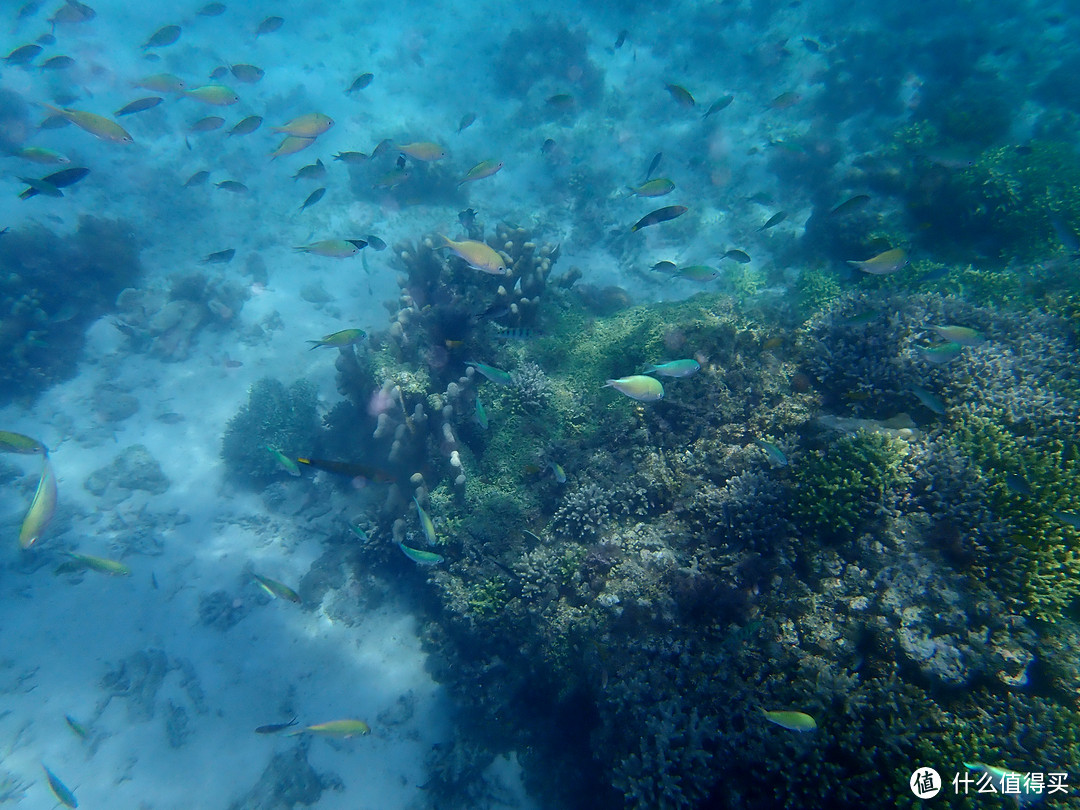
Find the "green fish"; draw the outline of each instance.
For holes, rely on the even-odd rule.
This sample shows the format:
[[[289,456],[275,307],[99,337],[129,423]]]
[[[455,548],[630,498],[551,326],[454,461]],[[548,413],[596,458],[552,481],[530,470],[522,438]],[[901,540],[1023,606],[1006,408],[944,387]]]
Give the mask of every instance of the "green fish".
[[[895,248],[881,253],[864,261],[857,261],[849,260],[848,264],[867,274],[876,275],[884,275],[893,273],[905,267],[909,262],[906,252],[901,248]]]
[[[465,363],[466,366],[470,366],[474,368],[487,379],[492,382],[500,385],[509,386],[513,385],[513,380],[510,374],[499,369],[477,362],[470,361]]]
[[[30,508],[21,527],[19,541],[21,548],[26,549],[30,548],[41,536],[54,515],[57,501],[57,489],[56,478],[48,455],[43,455],[43,467],[41,477]]]
[[[676,206],[667,206],[651,212],[642,218],[629,229],[632,233],[646,227],[674,219],[686,213],[689,209],[685,206],[678,205]]]
[[[356,255],[363,246],[355,243],[363,240],[328,239],[315,242],[307,245],[295,246],[294,250],[321,256],[333,258],[346,258]]]
[[[787,218],[787,213],[784,211],[779,211],[770,217],[758,230],[761,231],[767,230],[779,224]]]
[[[44,771],[50,788],[57,800],[66,807],[71,808],[77,808],[78,804],[77,800],[73,792],[62,783],[58,777],[45,766],[42,765]]]
[[[347,719],[331,721],[302,728],[290,732],[290,737],[306,733],[315,734],[323,736],[349,739],[354,736],[362,736],[370,733],[370,727],[365,722],[358,720]]]
[[[463,184],[492,176],[503,168],[503,162],[492,160],[484,160],[472,167],[467,173],[465,177],[458,182],[459,187]]]
[[[641,375],[634,375],[624,378],[607,380],[604,387],[611,387],[629,397],[636,400],[646,402],[653,402],[662,399],[664,395],[664,390],[662,384],[652,377]]]
[[[365,542],[369,542],[370,538],[366,531],[357,523],[350,523],[349,527],[359,539]]]
[[[273,597],[290,601],[299,604],[301,603],[301,598],[296,592],[284,584],[272,579],[253,573],[252,575],[262,589],[267,593]]]
[[[977,347],[985,342],[986,338],[981,332],[975,329],[968,327],[953,325],[948,325],[944,326],[931,326],[929,328],[938,333],[944,340],[953,342],[966,347]]]
[[[683,359],[660,364],[651,364],[644,369],[643,374],[650,374],[654,373],[661,376],[672,377],[688,377],[698,372],[701,367],[697,360],[691,359]]]
[[[398,545],[404,555],[418,564],[427,566],[436,565],[443,562],[444,558],[437,553],[411,548],[399,542]]]
[[[740,264],[746,264],[751,261],[751,257],[744,251],[737,249],[730,249],[722,255],[722,258],[732,259],[733,260]]]
[[[817,727],[816,721],[808,714],[797,711],[768,711],[760,709],[767,720],[788,730],[802,732],[813,732]]]
[[[427,542],[431,545],[435,544],[437,540],[433,523],[428,515],[421,506],[415,496],[414,501],[418,514],[419,519]]]
[[[268,445],[265,447],[275,458],[281,468],[289,474],[295,477],[299,477],[302,473],[296,462],[289,458],[280,451]]]
[[[565,484],[567,480],[567,477],[564,469],[557,463],[553,462],[549,462],[549,466],[554,476],[557,483],[561,484]]]
[[[704,265],[695,265],[680,268],[675,271],[671,278],[679,278],[703,283],[713,280],[720,276],[720,271],[716,268]]]
[[[657,178],[648,181],[637,187],[629,187],[629,189],[635,196],[642,197],[656,197],[663,196],[671,192],[675,189],[675,183],[667,178]]]
[[[1016,786],[1011,794],[1016,801],[1017,805],[1028,804],[1038,802],[1042,797],[1041,789],[1034,787],[1029,774],[1023,774],[995,766],[990,766],[980,763],[972,763],[962,762],[963,767],[976,772],[981,772],[990,776],[992,781],[997,783],[996,788],[998,793],[1004,793],[1005,779],[1015,780]]]
[[[88,555],[84,555],[71,552],[66,552],[67,556],[73,561],[82,567],[110,575],[115,576],[129,576],[132,570],[127,566],[119,562],[105,558]]]
[[[919,399],[922,404],[934,413],[940,415],[945,415],[945,406],[942,400],[928,390],[918,387],[912,387],[911,392]]]
[[[307,340],[312,344],[311,349],[313,349],[324,346],[340,348],[359,344],[366,336],[366,332],[358,328],[352,328],[338,331],[325,336],[320,340]]]
[[[729,94],[722,97],[712,104],[704,115],[702,120],[706,119],[715,113],[721,111],[732,103],[734,96]]]
[[[936,365],[943,365],[955,359],[961,354],[963,347],[960,343],[954,342],[950,342],[927,347],[917,347],[917,351],[924,360]]]
[[[488,418],[485,410],[480,398],[476,396],[474,418],[482,430],[487,430],[489,426]]]
[[[37,454],[46,455],[48,451],[44,444],[27,436],[18,433],[6,431],[0,431],[0,452],[7,453],[30,454]]]
[[[776,467],[780,467],[787,466],[788,460],[783,451],[774,443],[761,439],[757,439],[756,444],[763,449],[766,453],[771,466]]]
[[[693,108],[696,104],[695,100],[690,92],[680,85],[674,84],[664,84],[666,88],[674,100],[682,106],[688,108]]]

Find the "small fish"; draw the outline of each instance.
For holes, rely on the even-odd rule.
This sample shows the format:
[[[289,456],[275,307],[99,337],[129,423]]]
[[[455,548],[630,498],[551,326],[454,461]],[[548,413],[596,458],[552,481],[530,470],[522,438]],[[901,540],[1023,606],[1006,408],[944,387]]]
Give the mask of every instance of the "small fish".
[[[288,722],[284,723],[270,724],[257,727],[254,731],[259,734],[274,734],[296,725],[298,721],[296,715]]]
[[[783,467],[788,465],[788,460],[785,453],[774,443],[762,439],[758,439],[754,441],[766,454],[771,467]]]
[[[712,104],[704,115],[702,120],[706,119],[715,113],[723,110],[732,103],[734,96],[730,94],[722,97]]]
[[[437,144],[430,142],[415,142],[397,146],[396,150],[416,160],[427,162],[440,160],[446,157],[446,153],[445,149]]]
[[[338,331],[325,336],[319,340],[308,340],[307,342],[314,344],[311,349],[325,346],[336,348],[342,348],[348,346],[357,345],[362,342],[366,335],[364,330],[357,328],[351,328]]]
[[[324,133],[334,126],[334,120],[324,114],[316,112],[299,116],[278,127],[273,127],[272,131],[303,138],[313,139]]]
[[[977,347],[986,341],[985,336],[978,330],[968,327],[953,325],[947,325],[945,326],[930,326],[929,328],[939,334],[944,340],[954,342],[966,347]]]
[[[213,131],[222,127],[225,123],[225,119],[219,116],[207,116],[195,122],[190,126],[189,131],[193,133],[197,133]]]
[[[804,37],[800,40],[808,52],[817,54],[821,50],[821,46],[816,40]]]
[[[866,273],[874,275],[884,275],[893,273],[905,267],[909,262],[906,252],[903,248],[895,248],[883,252],[865,261],[857,261],[849,260],[848,264]]]
[[[216,187],[223,190],[238,194],[245,194],[249,192],[248,187],[239,181],[231,180],[225,180],[215,184]]]
[[[676,263],[669,260],[662,260],[655,263],[650,269],[654,271],[672,274],[676,271],[677,267]]]
[[[342,161],[347,164],[356,165],[363,163],[368,160],[368,156],[364,153],[356,151],[342,151],[332,156],[334,160]]]
[[[839,204],[829,212],[829,216],[835,217],[848,215],[860,209],[870,201],[870,196],[865,194],[859,194],[851,197]]]
[[[29,187],[17,195],[22,199],[27,199],[39,195],[54,197],[64,197],[62,191],[54,185],[43,179],[19,177],[20,182],[24,183]]]
[[[96,17],[96,11],[87,5],[82,3],[77,0],[65,0],[65,4],[61,6],[48,21],[54,26],[58,24],[75,24],[90,21]]]
[[[470,232],[475,225],[478,214],[476,210],[471,208],[468,208],[458,213],[458,220],[462,227]]]
[[[67,808],[77,808],[78,804],[77,800],[73,792],[63,784],[59,778],[51,771],[46,766],[42,765],[50,789],[58,801]]]
[[[761,231],[767,230],[783,222],[787,217],[787,212],[783,211],[779,211],[771,216],[758,230]]]
[[[85,740],[89,738],[89,732],[87,728],[69,715],[65,714],[65,720],[68,726],[80,739]]]
[[[25,65],[31,62],[43,50],[41,46],[36,44],[28,44],[16,48],[2,59],[10,65],[17,66]]]
[[[47,455],[48,451],[44,444],[23,434],[7,431],[0,431],[0,453],[13,453],[31,455]]]
[[[326,176],[326,168],[321,159],[317,159],[315,163],[306,165],[300,168],[291,178],[295,180],[300,179],[320,179]]]
[[[414,501],[418,514],[419,520],[423,530],[426,541],[430,545],[435,545],[437,540],[433,523],[428,515],[414,496]]]
[[[788,730],[800,732],[813,732],[817,727],[816,721],[808,714],[797,711],[768,711],[761,709],[766,719],[771,722]]]
[[[236,64],[230,66],[229,70],[236,79],[244,83],[256,83],[264,77],[265,71],[257,66],[248,64]]]
[[[330,737],[343,738],[347,739],[356,736],[362,736],[370,733],[370,728],[364,721],[347,719],[327,722],[309,726],[290,732],[291,736],[307,733]]]
[[[380,177],[373,183],[373,188],[383,188],[390,189],[395,188],[410,179],[411,173],[407,171],[403,171],[398,168]]]
[[[57,70],[66,69],[74,65],[75,61],[72,57],[64,55],[58,55],[48,59],[40,65],[42,70]]]
[[[680,85],[668,83],[665,88],[676,102],[681,106],[688,108],[695,108],[696,102],[692,95],[687,89]]]
[[[282,583],[272,579],[253,573],[252,575],[256,582],[266,593],[273,597],[293,602],[297,604],[301,604],[301,598],[295,591]]]
[[[230,88],[223,85],[211,84],[195,88],[184,92],[185,96],[213,106],[229,106],[239,102],[239,96]]]
[[[228,136],[248,134],[258,129],[263,122],[263,118],[257,115],[253,115],[244,118],[228,131]]]
[[[652,377],[641,375],[633,375],[625,378],[607,380],[604,387],[611,387],[630,398],[644,402],[658,401],[664,397],[664,390],[662,385],[659,381]]]
[[[629,229],[632,233],[646,227],[674,219],[682,215],[688,211],[687,206],[668,206],[653,211],[642,218]]]
[[[645,183],[651,178],[653,173],[658,169],[663,157],[663,152],[659,152],[654,155],[651,161],[645,176]]]
[[[281,468],[290,475],[298,478],[301,474],[299,466],[291,459],[279,450],[267,444],[266,448],[274,457]]]
[[[934,413],[938,415],[944,415],[946,411],[945,405],[942,400],[931,392],[921,387],[912,387],[910,390],[919,400],[922,404]]]
[[[314,190],[305,200],[301,206],[300,211],[302,211],[318,202],[326,194],[326,187],[321,187]]]
[[[675,188],[675,183],[667,178],[658,178],[648,181],[636,187],[630,187],[630,191],[636,196],[641,197],[656,197],[663,196],[672,192]]]
[[[433,552],[415,549],[407,546],[403,543],[399,541],[398,546],[404,555],[417,564],[428,566],[440,564],[444,561],[444,556]]]
[[[221,251],[209,254],[200,261],[201,264],[219,264],[231,262],[235,255],[235,249],[230,248]]]
[[[374,76],[371,72],[366,72],[357,76],[345,92],[349,94],[362,90],[369,86],[373,80]]]
[[[135,87],[149,90],[153,92],[180,93],[186,89],[186,83],[181,79],[173,74],[167,73],[159,73],[145,77],[134,83]]]
[[[744,251],[737,249],[731,249],[722,254],[722,258],[730,259],[740,264],[746,264],[751,261],[751,257]]]
[[[160,97],[144,97],[131,102],[113,113],[117,117],[129,115],[150,109],[162,103],[164,99]]]
[[[625,42],[629,32],[624,29],[619,32],[616,40],[613,47],[617,50],[620,49]]]
[[[546,100],[546,105],[551,108],[563,112],[568,112],[574,109],[576,102],[574,98],[571,94],[563,93],[550,96]]]
[[[393,473],[375,466],[365,464],[299,457],[295,460],[301,464],[352,478],[363,478],[381,482],[396,482],[397,478]]]
[[[474,419],[481,429],[486,430],[488,429],[489,425],[487,414],[481,400],[478,395],[475,400]]]
[[[155,32],[142,47],[144,49],[165,47],[174,43],[181,37],[181,28],[177,25],[166,25]]]
[[[213,17],[218,16],[225,12],[226,7],[223,3],[217,2],[211,2],[200,8],[196,13],[202,16],[209,17]]]
[[[377,236],[371,234],[367,234],[363,238],[367,243],[369,247],[376,251],[381,251],[386,249],[387,245],[384,241]]]
[[[182,186],[186,188],[189,188],[205,184],[209,178],[210,172],[205,170],[201,170],[194,173]]]
[[[57,107],[47,104],[42,104],[53,115],[61,117],[102,140],[115,143],[133,144],[133,137],[118,124],[102,116],[89,112]]]
[[[1055,511],[1052,515],[1059,520],[1077,529],[1080,529],[1080,513],[1075,512]]]
[[[318,241],[307,245],[295,246],[294,250],[315,255],[333,258],[346,258],[356,255],[361,248],[355,243],[360,240],[331,239]]]
[[[456,133],[460,133],[472,125],[475,121],[477,117],[475,113],[466,113],[461,119]]]
[[[945,364],[959,357],[963,349],[961,344],[954,342],[949,342],[927,347],[916,347],[916,350],[921,357],[932,364],[939,365]]]
[[[508,271],[505,262],[500,254],[484,242],[469,240],[464,240],[457,242],[440,235],[444,247],[466,262],[469,267],[493,275],[506,275]]]
[[[642,374],[657,374],[661,376],[680,378],[687,377],[697,373],[701,367],[699,362],[694,359],[684,359],[658,364],[650,364],[643,370]]]
[[[799,93],[793,92],[784,92],[777,96],[769,103],[768,108],[775,110],[782,110],[790,108],[799,102],[802,97]]]
[[[279,16],[269,16],[259,23],[255,32],[256,37],[266,34],[278,31],[282,26],[284,22],[283,18]]]
[[[679,278],[703,283],[713,280],[720,276],[720,271],[716,268],[704,265],[693,265],[679,268],[673,273],[672,278]]]
[[[26,199],[42,192],[51,196],[64,196],[58,191],[78,182],[87,176],[90,170],[84,167],[70,167],[48,175],[38,180],[28,180],[21,178],[32,187],[18,194],[20,198]]]
[[[368,534],[358,523],[350,522],[349,527],[358,538],[365,542],[369,542],[370,538]]]
[[[552,153],[556,147],[556,141],[551,138],[545,139],[540,148],[541,154],[548,155]]]
[[[1004,481],[1008,489],[1015,494],[1027,497],[1033,497],[1034,493],[1029,483],[1023,475],[1015,473],[1009,473],[1004,476]]]
[[[880,310],[871,309],[861,312],[855,313],[843,319],[842,324],[850,326],[863,326],[877,319],[882,314]]]
[[[19,542],[21,549],[28,549],[40,538],[54,515],[57,501],[57,489],[56,478],[48,455],[43,455],[43,464],[42,473],[30,509],[25,517],[20,530]]]
[[[70,163],[70,159],[58,152],[54,150],[42,147],[28,147],[17,150],[14,154],[15,156],[25,160],[43,165],[49,165],[66,164]]]
[[[565,471],[562,466],[555,462],[549,462],[549,467],[557,483],[562,484],[566,484],[567,478]]]
[[[464,365],[472,367],[487,379],[492,382],[500,385],[509,386],[513,385],[513,379],[510,374],[502,370],[478,362],[470,361]]]
[[[459,187],[466,183],[489,177],[495,174],[503,168],[503,161],[485,160],[477,164],[469,170],[464,178],[457,183]]]
[[[70,552],[66,552],[67,556],[74,562],[83,567],[102,573],[114,576],[129,576],[131,573],[131,569],[122,563],[109,559],[90,555],[86,555]]]
[[[315,143],[316,138],[308,138],[291,135],[287,135],[271,155],[271,160],[276,159],[278,157],[291,155],[309,147]]]

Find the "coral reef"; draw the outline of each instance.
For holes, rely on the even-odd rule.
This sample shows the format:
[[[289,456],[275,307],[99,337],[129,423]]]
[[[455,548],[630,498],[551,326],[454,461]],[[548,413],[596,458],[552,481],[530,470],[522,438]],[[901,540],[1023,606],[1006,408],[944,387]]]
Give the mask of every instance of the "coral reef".
[[[0,245],[0,402],[19,397],[31,397],[53,384],[74,375],[86,328],[111,308],[118,293],[126,286],[136,283],[143,272],[128,224],[83,216],[75,233],[63,238],[37,225],[5,234]]]
[[[230,475],[242,480],[264,484],[283,474],[274,456],[267,448],[271,447],[292,458],[311,454],[317,448],[318,422],[316,414],[316,396],[314,388],[304,380],[297,381],[287,388],[279,381],[269,377],[258,380],[250,389],[248,403],[229,421],[223,437],[222,456]]]

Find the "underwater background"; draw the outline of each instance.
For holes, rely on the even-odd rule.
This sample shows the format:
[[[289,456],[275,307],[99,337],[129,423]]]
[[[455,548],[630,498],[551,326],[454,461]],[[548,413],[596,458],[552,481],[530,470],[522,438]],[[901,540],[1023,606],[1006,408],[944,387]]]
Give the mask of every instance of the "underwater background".
[[[1080,717],[1080,23],[1072,2],[885,2],[863,7],[825,0],[642,3],[96,2],[53,0],[0,7],[0,528],[0,807],[262,810],[293,808],[706,808],[1079,807]]]

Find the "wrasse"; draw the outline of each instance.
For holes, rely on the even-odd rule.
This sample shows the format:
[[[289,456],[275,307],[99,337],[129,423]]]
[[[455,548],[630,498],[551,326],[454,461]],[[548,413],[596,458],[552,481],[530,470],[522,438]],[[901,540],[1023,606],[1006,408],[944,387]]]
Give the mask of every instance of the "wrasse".
[[[296,725],[298,721],[295,715],[289,722],[285,723],[270,724],[257,727],[254,731],[259,734],[274,734]]]
[[[307,733],[331,737],[348,738],[370,734],[370,727],[365,722],[358,720],[346,719],[322,723],[309,726],[290,732],[290,737]]]
[[[256,582],[266,593],[275,598],[283,599],[297,604],[301,604],[301,599],[297,592],[282,583],[272,579],[253,573],[252,575]]]
[[[299,457],[295,462],[308,466],[352,478],[361,477],[380,482],[397,482],[397,477],[385,470],[371,465],[330,460],[314,459]]]
[[[668,206],[656,210],[643,217],[629,229],[632,233],[644,228],[653,225],[672,220],[686,213],[689,209],[685,206]]]

